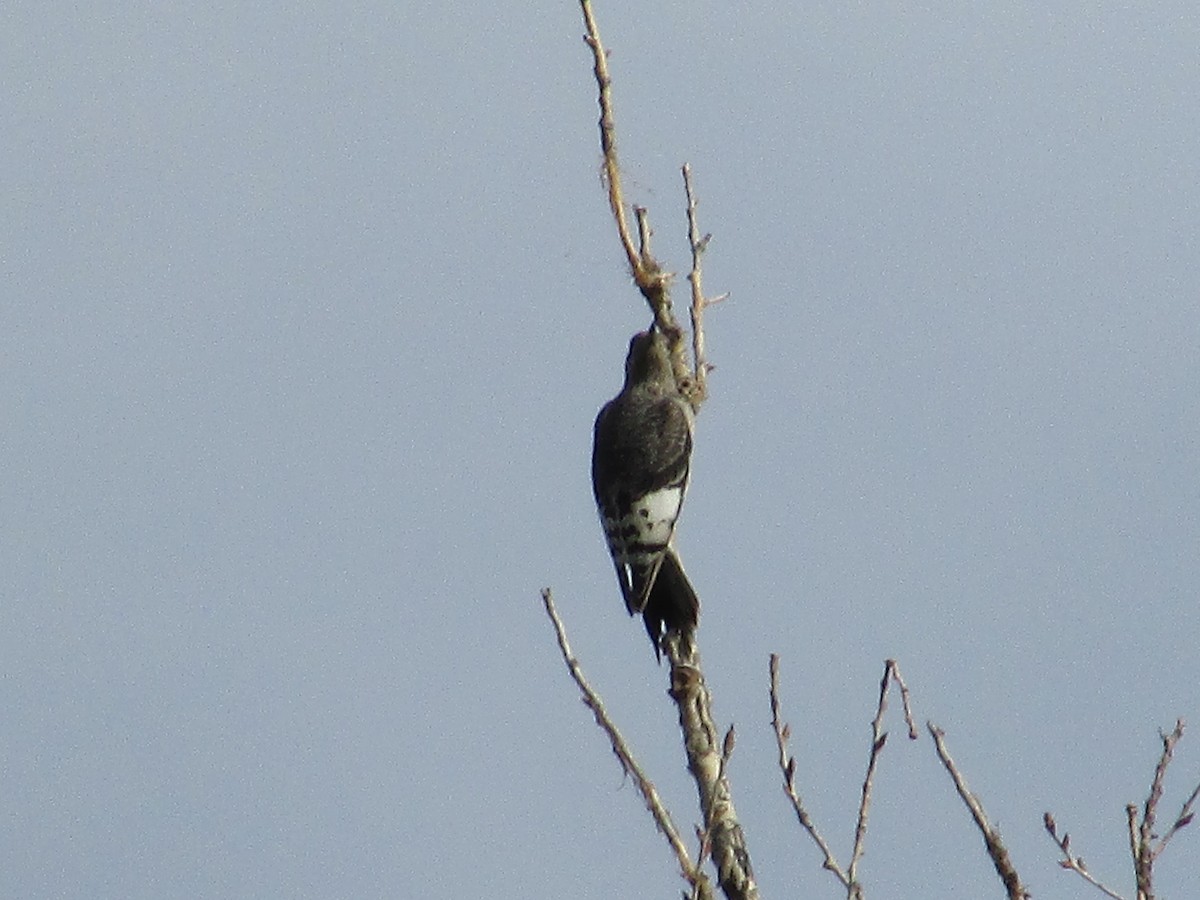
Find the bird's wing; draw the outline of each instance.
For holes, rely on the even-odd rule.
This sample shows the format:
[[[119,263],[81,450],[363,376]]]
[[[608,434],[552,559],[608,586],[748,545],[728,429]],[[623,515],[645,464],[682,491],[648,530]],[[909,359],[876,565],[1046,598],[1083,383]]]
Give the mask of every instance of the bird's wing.
[[[636,393],[619,397],[602,409],[597,419],[593,466],[593,484],[597,503],[627,609],[633,614],[644,610],[678,519],[688,483],[692,442],[691,409],[676,396],[640,396]]]

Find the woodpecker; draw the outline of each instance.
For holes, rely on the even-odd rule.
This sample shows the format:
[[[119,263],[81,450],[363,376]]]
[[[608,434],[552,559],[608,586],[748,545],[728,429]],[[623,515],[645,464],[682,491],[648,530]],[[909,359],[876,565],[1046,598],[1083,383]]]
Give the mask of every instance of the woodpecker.
[[[672,541],[688,483],[694,428],[694,411],[678,390],[665,337],[655,329],[634,335],[630,342],[622,391],[601,409],[595,421],[592,469],[594,495],[627,610],[631,616],[641,613],[656,653],[661,656],[662,640],[669,633],[680,633],[688,646],[698,622],[699,600],[685,573]]]

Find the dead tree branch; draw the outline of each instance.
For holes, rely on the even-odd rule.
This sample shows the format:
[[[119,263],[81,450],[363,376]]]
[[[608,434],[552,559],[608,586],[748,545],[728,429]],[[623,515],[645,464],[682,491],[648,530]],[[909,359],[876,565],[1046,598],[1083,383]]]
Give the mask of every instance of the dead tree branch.
[[[784,781],[784,789],[800,824],[810,836],[824,856],[823,867],[832,873],[846,889],[849,900],[861,899],[861,887],[851,880],[834,855],[830,846],[811,818],[795,785],[796,759],[789,753],[790,726],[781,719],[781,704],[779,698],[779,655],[773,653],[770,657],[770,702],[773,728],[775,733],[779,755],[778,760]]]
[[[633,280],[650,307],[656,329],[666,337],[678,391],[696,412],[706,397],[707,363],[704,356],[703,312],[706,302],[702,296],[700,257],[709,238],[700,239],[689,167],[683,166],[690,243],[692,251],[691,283],[692,365],[689,369],[686,359],[685,333],[673,314],[670,296],[671,273],[664,271],[652,255],[649,215],[645,207],[633,206],[637,235],[635,243],[622,186],[608,58],[590,0],[580,0],[598,93],[600,142],[609,205]],[[693,641],[681,641],[677,635],[664,641],[664,649],[670,663],[671,695],[677,706],[689,768],[697,784],[703,824],[699,831],[702,860],[707,852],[716,864],[720,886],[728,898],[757,898],[757,890],[741,827],[734,809],[727,768],[732,750],[732,728],[723,742],[711,717],[711,699]],[[688,864],[694,872],[700,867]]]
[[[1072,855],[1070,848],[1070,834],[1065,832],[1060,837],[1057,831],[1056,821],[1050,812],[1045,812],[1043,820],[1044,828],[1063,854],[1063,858],[1058,864],[1063,868],[1075,872],[1098,889],[1112,900],[1126,900],[1123,896],[1105,885],[1089,873],[1082,857]]]
[[[917,734],[910,710],[908,689],[899,673],[895,660],[888,659],[885,663],[885,668],[880,684],[880,691],[876,714],[872,722],[872,740],[867,769],[861,790],[861,799],[857,818],[853,849],[847,874],[852,884],[858,884],[857,869],[865,849],[865,842],[874,776],[879,756],[887,740],[887,733],[882,730],[883,717],[887,707],[887,695],[889,684],[894,680],[900,687],[909,739],[916,740]]]
[[[991,825],[979,800],[969,789],[964,778],[951,757],[946,746],[944,732],[931,722],[927,722],[927,728],[934,740],[937,754],[954,782],[957,792],[968,808],[983,837],[988,854],[1005,887],[1010,900],[1028,900],[1031,896],[1024,887],[997,830]]]
[[[690,771],[696,782],[706,835],[711,844],[711,854],[718,873],[718,882],[729,900],[750,900],[759,896],[743,834],[733,803],[731,786],[726,775],[727,762],[733,748],[732,728],[723,740],[712,718],[710,694],[699,663],[699,655],[694,647],[684,648],[674,636],[665,640],[665,650],[670,663],[671,688],[669,692],[677,707]]]
[[[887,660],[880,684],[880,694],[876,714],[872,722],[872,735],[867,771],[862,785],[860,804],[856,821],[854,843],[849,868],[842,869],[828,843],[812,821],[795,786],[796,761],[788,751],[787,744],[790,737],[790,726],[783,722],[780,715],[779,684],[779,656],[772,653],[770,660],[770,701],[773,727],[776,737],[780,765],[784,778],[784,788],[800,823],[824,855],[823,867],[831,872],[841,883],[846,890],[848,900],[862,900],[863,889],[857,875],[857,867],[863,856],[875,773],[879,756],[886,743],[887,735],[882,729],[883,716],[887,708],[886,698],[889,684],[895,682],[900,688],[909,739],[916,740],[917,734],[911,711],[908,690],[894,660]]]
[[[1183,720],[1179,719],[1170,733],[1160,732],[1163,748],[1155,769],[1148,796],[1143,806],[1140,824],[1138,820],[1138,810],[1136,804],[1129,804],[1126,808],[1135,873],[1138,900],[1154,900],[1153,887],[1153,869],[1156,860],[1176,833],[1191,822],[1194,816],[1193,806],[1200,792],[1200,785],[1190,794],[1168,832],[1160,838],[1155,831],[1159,803],[1162,798],[1166,772],[1173,758],[1175,747],[1182,737],[1185,726]]]
[[[649,241],[650,231],[645,208],[635,209],[641,246],[636,248],[630,229],[622,187],[621,174],[617,151],[616,130],[612,99],[612,82],[608,67],[608,53],[602,42],[590,0],[581,0],[581,7],[587,31],[585,40],[592,52],[594,63],[593,70],[598,89],[600,113],[599,125],[604,174],[609,204],[633,278],[658,320],[664,318],[671,322],[667,290],[671,275],[662,271],[650,252]]]
[[[687,201],[688,232],[692,263],[688,278],[691,289],[690,315],[693,335],[694,387],[692,399],[693,406],[697,409],[706,397],[706,378],[709,368],[705,354],[703,316],[706,308],[725,299],[728,295],[724,294],[714,298],[705,298],[703,291],[701,258],[712,238],[711,232],[700,236],[697,218],[697,203],[693,187],[690,165],[686,163],[681,167]]]
[[[1194,806],[1200,794],[1200,784],[1188,796],[1168,831],[1160,837],[1155,832],[1158,808],[1162,798],[1165,775],[1185,727],[1181,718],[1170,733],[1160,733],[1163,749],[1155,768],[1148,796],[1143,805],[1140,820],[1138,806],[1131,803],[1126,806],[1126,822],[1135,877],[1138,900],[1153,900],[1153,866],[1173,837],[1194,820]],[[1124,900],[1123,896],[1100,882],[1089,873],[1082,858],[1071,854],[1069,833],[1058,834],[1055,818],[1049,811],[1044,816],[1044,827],[1064,855],[1059,864],[1062,868],[1074,871],[1113,900]]]
[[[571,650],[563,623],[554,604],[551,590],[545,587],[541,594],[546,611],[554,627],[560,652],[571,676],[578,688],[584,703],[592,712],[597,724],[608,737],[611,749],[625,773],[632,778],[659,831],[663,834],[678,860],[682,877],[691,885],[695,896],[704,900],[711,900],[712,892],[707,876],[694,864],[677,828],[652,783],[640,767],[616,726],[608,715],[601,699],[585,678],[580,663]]]
[[[667,338],[680,391],[697,412],[706,396],[706,378],[709,367],[704,355],[703,309],[724,297],[707,300],[703,297],[700,278],[700,257],[712,236],[700,238],[696,221],[696,203],[691,182],[690,166],[683,166],[692,261],[689,277],[692,288],[691,321],[692,327],[692,365],[689,370],[685,357],[685,332],[674,315],[670,295],[672,273],[663,270],[651,252],[651,230],[647,208],[640,206],[633,206],[638,236],[636,244],[631,230],[624,197],[617,149],[616,128],[612,97],[612,80],[608,67],[608,53],[603,44],[590,0],[580,0],[586,29],[585,41],[593,54],[593,70],[598,90],[600,142],[604,160],[603,169],[609,205],[633,279],[651,309],[655,325]]]
[[[599,90],[600,119],[599,124],[601,145],[604,161],[604,172],[610,208],[616,222],[619,237],[636,280],[641,288],[643,283],[638,274],[645,275],[643,255],[635,249],[628,223],[622,189],[620,169],[617,156],[615,123],[612,106],[612,84],[607,65],[607,52],[603,46],[591,6],[590,0],[580,0],[587,31],[585,39],[592,51],[594,59],[594,74]]]

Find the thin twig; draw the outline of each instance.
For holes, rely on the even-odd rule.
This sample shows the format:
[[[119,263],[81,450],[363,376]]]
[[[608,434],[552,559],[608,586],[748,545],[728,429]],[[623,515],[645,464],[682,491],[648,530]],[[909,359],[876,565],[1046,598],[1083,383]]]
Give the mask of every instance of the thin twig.
[[[1198,784],[1186,801],[1171,828],[1161,839],[1154,853],[1155,858],[1164,850],[1167,844],[1178,831],[1190,824],[1194,818],[1193,806],[1200,795],[1200,784]]]
[[[990,824],[978,798],[972,794],[947,749],[943,731],[931,722],[927,722],[927,728],[934,740],[937,754],[953,780],[958,794],[967,806],[984,839],[988,854],[1008,893],[1009,900],[1026,900],[1031,896],[1023,886],[997,830]]]
[[[557,612],[550,588],[544,588],[541,594],[546,611],[554,627],[560,652],[571,676],[580,691],[584,704],[591,710],[598,725],[608,737],[612,751],[625,773],[631,776],[659,831],[663,834],[678,860],[682,876],[697,890],[699,898],[711,898],[711,889],[704,873],[692,864],[689,853],[669,813],[663,804],[653,784],[643,772],[616,726],[609,717],[599,696],[586,680],[579,662],[571,650],[564,625]]]
[[[899,670],[895,660],[888,660],[892,680],[899,685],[905,720],[908,730],[908,736],[910,740],[918,740],[918,733],[911,709],[910,694],[908,687]]]
[[[634,212],[638,227],[638,235],[639,257],[642,261],[653,259],[651,247],[652,230],[649,223],[648,211],[646,207],[639,205],[634,205]]]
[[[891,665],[892,661],[888,660],[881,680],[879,698],[876,714],[872,722],[872,740],[866,773],[860,790],[860,804],[857,816],[854,841],[850,862],[847,873],[852,882],[857,883],[857,868],[864,851],[874,774],[879,756],[886,743],[887,735],[882,729],[883,716],[886,709],[886,697]]]
[[[795,786],[796,759],[788,752],[788,741],[790,737],[790,726],[783,722],[780,714],[781,706],[779,698],[779,655],[773,653],[770,657],[770,702],[773,728],[775,733],[779,755],[778,761],[783,775],[784,789],[800,824],[810,836],[824,856],[823,867],[834,875],[848,891],[848,897],[854,898],[857,887],[839,864],[829,845],[812,820]]]
[[[1082,857],[1072,855],[1070,848],[1070,834],[1065,832],[1059,837],[1055,820],[1051,813],[1045,812],[1043,822],[1045,829],[1063,854],[1063,858],[1059,863],[1060,867],[1077,873],[1089,883],[1097,888],[1112,900],[1126,900],[1123,896],[1105,885],[1091,875],[1086,866]]]
[[[1139,842],[1138,813],[1136,804],[1129,803],[1126,807],[1126,816],[1131,850],[1136,878],[1139,868]],[[1140,878],[1137,878],[1137,900],[1148,900],[1147,896],[1143,889]]]
[[[692,260],[691,270],[688,277],[691,288],[691,301],[690,312],[693,340],[693,368],[695,388],[694,406],[698,407],[706,397],[706,378],[709,366],[706,359],[703,323],[704,310],[709,303],[703,295],[701,258],[711,239],[711,233],[700,237],[697,219],[697,204],[692,183],[690,165],[686,163],[681,167],[687,201],[688,234]]]

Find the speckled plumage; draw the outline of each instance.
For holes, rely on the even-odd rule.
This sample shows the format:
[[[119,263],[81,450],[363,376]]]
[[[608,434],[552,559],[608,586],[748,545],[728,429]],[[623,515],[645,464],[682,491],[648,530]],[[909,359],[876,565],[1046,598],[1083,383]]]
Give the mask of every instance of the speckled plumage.
[[[600,410],[595,425],[592,467],[594,494],[627,609],[632,616],[641,612],[657,653],[663,635],[674,630],[689,636],[697,625],[699,601],[671,544],[688,483],[694,419],[692,407],[679,395],[665,339],[657,330],[636,334],[631,340],[622,392]]]

